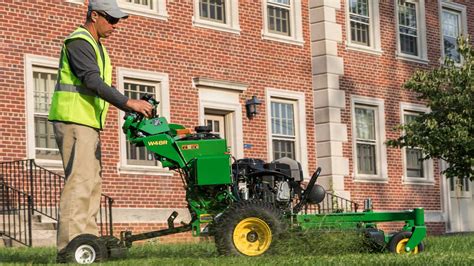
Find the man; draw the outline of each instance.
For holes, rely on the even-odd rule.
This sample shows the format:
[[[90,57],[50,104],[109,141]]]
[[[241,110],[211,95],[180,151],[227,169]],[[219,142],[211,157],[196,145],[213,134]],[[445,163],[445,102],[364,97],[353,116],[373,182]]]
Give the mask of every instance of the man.
[[[129,99],[111,86],[112,80],[112,64],[105,48],[100,39],[110,37],[114,32],[120,19],[124,19],[129,16],[120,10],[115,0],[90,0],[85,24],[77,29],[67,37],[62,48],[59,69],[58,80],[52,100],[48,119],[53,122],[55,136],[62,158],[66,178],[66,182],[61,195],[57,238],[58,262],[61,262],[61,258],[68,243],[81,234],[98,235],[98,227],[96,223],[96,217],[100,206],[101,188],[101,172],[100,131],[104,126],[109,103],[125,111],[133,111],[138,112],[148,117],[152,112],[152,107],[147,101]]]

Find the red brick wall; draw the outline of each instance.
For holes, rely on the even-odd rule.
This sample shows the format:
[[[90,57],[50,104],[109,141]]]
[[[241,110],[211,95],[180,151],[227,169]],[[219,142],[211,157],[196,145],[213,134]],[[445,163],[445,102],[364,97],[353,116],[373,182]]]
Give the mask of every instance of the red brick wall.
[[[304,45],[300,46],[265,40],[261,38],[262,20],[262,9],[260,1],[239,1],[240,35],[200,28],[192,26],[193,7],[191,1],[169,1],[167,7],[169,17],[167,21],[142,17],[135,15],[120,23],[118,32],[104,42],[107,47],[114,66],[168,73],[170,86],[171,122],[193,127],[198,124],[198,90],[192,87],[192,77],[209,77],[214,79],[235,81],[249,84],[248,90],[243,93],[240,100],[243,108],[246,100],[255,94],[260,100],[265,101],[265,87],[305,92],[306,108],[306,128],[310,171],[314,171],[316,164],[312,87],[311,80],[311,60],[309,34],[308,5],[306,0],[302,4]],[[24,65],[24,54],[31,54],[58,58],[63,39],[85,20],[86,6],[55,0],[41,1],[3,1],[0,9],[0,162],[26,158],[26,133]],[[185,207],[183,185],[178,177],[127,175],[118,173],[120,126],[117,109],[111,108],[105,130],[102,134],[104,192],[116,200],[113,206],[141,208]],[[245,152],[245,156],[267,159],[267,132],[265,102],[259,107],[260,114],[250,121],[244,117],[243,126],[244,143],[250,143],[254,146]],[[116,80],[114,71],[114,85]]]
[[[338,52],[340,57],[344,57],[344,74],[341,78],[341,89],[346,92],[346,107],[342,114],[342,121],[347,125],[349,141],[343,145],[344,155],[349,158],[350,176],[345,177],[345,189],[351,191],[352,199],[359,202],[368,197],[373,199],[375,209],[403,209],[417,207],[423,207],[427,210],[441,210],[440,169],[436,160],[434,166],[435,182],[434,186],[410,185],[402,184],[403,167],[402,162],[402,156],[401,149],[387,148],[388,178],[388,184],[363,183],[353,182],[354,161],[352,157],[353,148],[352,137],[351,96],[356,95],[372,97],[385,100],[385,119],[386,139],[396,138],[400,133],[392,129],[400,122],[400,102],[417,103],[423,103],[416,99],[415,95],[401,88],[404,81],[408,79],[416,69],[430,69],[438,65],[441,54],[440,25],[438,1],[425,1],[426,9],[426,31],[429,64],[421,64],[399,59],[396,59],[396,43],[395,1],[380,1],[380,23],[382,55],[375,55],[346,49],[345,41],[339,45]],[[337,13],[337,22],[343,26],[343,41],[348,39],[347,33],[345,11],[347,1],[341,1],[342,7]],[[473,22],[474,8],[465,1],[456,1],[468,6],[469,33],[474,33]]]

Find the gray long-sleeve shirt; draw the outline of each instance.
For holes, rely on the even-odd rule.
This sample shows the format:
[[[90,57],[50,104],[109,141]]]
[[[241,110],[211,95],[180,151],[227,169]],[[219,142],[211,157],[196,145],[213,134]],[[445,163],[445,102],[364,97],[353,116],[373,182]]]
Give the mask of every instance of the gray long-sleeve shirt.
[[[128,97],[119,92],[116,88],[107,85],[100,76],[100,70],[98,65],[94,48],[86,40],[80,39],[75,39],[66,43],[67,54],[72,73],[81,80],[85,87],[98,93],[98,96],[111,104],[124,111],[131,111],[126,106],[126,102],[128,101]],[[102,53],[102,49],[99,50]],[[102,54],[100,55],[104,58]]]

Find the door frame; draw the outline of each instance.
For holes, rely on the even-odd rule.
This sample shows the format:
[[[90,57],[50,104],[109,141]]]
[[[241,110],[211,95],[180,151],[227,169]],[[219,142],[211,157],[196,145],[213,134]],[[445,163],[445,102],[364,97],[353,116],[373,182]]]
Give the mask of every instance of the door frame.
[[[242,106],[240,102],[240,95],[241,91],[235,90],[222,89],[203,87],[199,87],[199,124],[204,125],[206,110],[212,110],[220,112],[225,115],[227,123],[229,139],[227,145],[231,147],[232,154],[235,158],[239,159],[244,157],[243,133],[242,120]]]

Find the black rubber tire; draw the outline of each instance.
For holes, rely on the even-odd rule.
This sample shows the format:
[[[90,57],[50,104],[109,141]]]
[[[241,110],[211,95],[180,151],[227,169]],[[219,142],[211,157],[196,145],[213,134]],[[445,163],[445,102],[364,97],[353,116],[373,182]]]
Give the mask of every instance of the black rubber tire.
[[[406,231],[402,231],[397,233],[390,239],[388,246],[388,250],[393,253],[398,254],[406,253],[404,252],[397,251],[397,247],[399,243],[403,241],[404,242],[408,240],[412,235],[412,232]],[[417,254],[423,251],[424,251],[424,244],[422,242],[417,246],[418,248]],[[410,254],[414,252],[412,251],[411,250]]]
[[[76,263],[83,264],[88,264],[105,261],[108,257],[108,251],[104,241],[100,240],[97,236],[90,234],[83,234],[76,237],[66,246],[65,251],[65,256],[66,262]],[[76,258],[76,252],[80,249],[86,250],[88,255],[95,254],[90,258],[85,258],[81,261]]]
[[[278,236],[284,231],[286,227],[283,221],[283,216],[280,210],[270,203],[257,200],[251,200],[249,201],[242,201],[235,203],[225,211],[222,215],[216,222],[213,229],[216,247],[219,254],[227,256],[260,256],[267,252],[273,245]],[[239,224],[239,223],[248,218],[255,221],[263,222],[271,231],[270,235],[271,237],[270,243],[266,250],[262,254],[250,255],[242,253],[236,245],[234,241],[234,231]],[[259,237],[257,233],[257,239]]]

